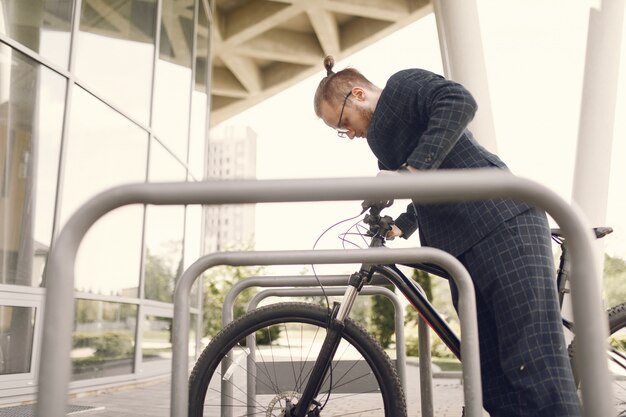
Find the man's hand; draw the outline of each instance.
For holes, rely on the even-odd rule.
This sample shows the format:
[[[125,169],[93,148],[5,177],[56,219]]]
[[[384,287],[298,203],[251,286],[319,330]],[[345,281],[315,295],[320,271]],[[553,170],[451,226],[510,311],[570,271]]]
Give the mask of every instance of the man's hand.
[[[400,172],[396,171],[386,170],[382,170],[377,173],[376,177],[386,177],[400,175]]]
[[[403,233],[401,229],[394,224],[393,223],[391,230],[387,233],[386,238],[388,240],[392,240],[396,237],[398,237],[402,236]]]
[[[409,165],[405,164],[400,169],[395,171],[389,170],[382,170],[378,172],[377,177],[383,177],[399,175],[409,173],[415,173],[419,170]]]

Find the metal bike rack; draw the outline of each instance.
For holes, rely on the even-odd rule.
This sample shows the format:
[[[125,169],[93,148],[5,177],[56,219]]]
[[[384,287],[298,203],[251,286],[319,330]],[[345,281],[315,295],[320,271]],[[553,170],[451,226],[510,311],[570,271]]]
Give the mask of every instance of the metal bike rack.
[[[189,364],[187,352],[187,337],[189,330],[189,294],[196,279],[209,268],[220,265],[239,266],[366,263],[377,264],[388,264],[394,262],[405,264],[416,263],[429,263],[439,266],[447,271],[458,287],[459,297],[458,307],[462,339],[461,356],[469,359],[462,362],[465,408],[467,417],[478,417],[482,415],[482,390],[481,385],[477,319],[474,287],[468,272],[458,260],[448,253],[438,249],[426,247],[407,249],[391,249],[383,247],[363,250],[268,251],[228,252],[213,253],[200,258],[184,271],[176,285],[172,339],[172,375],[171,398],[171,417],[187,416],[188,398],[188,387],[187,383]]]
[[[251,277],[238,282],[229,290],[225,298],[222,310],[222,326],[224,327],[234,319],[234,303],[238,295],[244,290],[251,287],[274,288],[279,288],[278,291],[265,290],[254,297],[248,304],[247,310],[255,309],[261,299],[272,295],[281,296],[297,296],[320,295],[325,293],[319,288],[320,284],[326,287],[335,287],[324,291],[329,295],[344,295],[349,276],[345,275],[303,276],[298,274],[297,276],[261,276]],[[374,285],[387,283],[388,281],[382,277],[378,280],[379,275],[375,274],[371,283],[361,293],[366,295],[377,294],[386,296],[394,305],[395,313],[397,372],[403,387],[406,391],[406,370],[405,366],[406,350],[404,332],[404,319],[403,308],[395,293],[385,288]],[[316,288],[286,288],[284,287],[318,287]]]
[[[613,416],[610,379],[605,353],[605,346],[608,333],[600,294],[597,261],[593,256],[591,229],[579,210],[542,185],[501,171],[483,169],[468,170],[424,171],[419,174],[376,178],[341,178],[290,180],[257,180],[131,184],[114,187],[95,196],[80,207],[67,221],[51,251],[46,276],[47,280],[41,360],[38,375],[39,388],[35,414],[39,417],[65,417],[70,376],[70,358],[72,327],[74,311],[74,270],[78,247],[90,227],[100,218],[113,209],[132,204],[177,205],[202,204],[250,204],[266,202],[341,201],[358,200],[411,199],[423,204],[511,197],[544,209],[560,226],[569,242],[572,257],[571,290],[574,319],[580,336],[576,364],[581,373],[583,409],[586,417]],[[454,270],[460,286],[470,285],[466,272],[446,254],[426,248],[408,249],[326,251],[262,252],[248,253],[216,254],[200,263],[239,265],[257,265],[295,263],[411,263],[427,261],[439,264],[450,272]],[[196,277],[193,264],[178,282],[175,290],[172,392],[172,417],[186,416],[188,361],[185,342],[189,326],[189,293]],[[479,379],[478,385],[464,386],[465,394],[474,405],[467,408],[468,414],[478,416],[482,411],[482,405],[473,401],[481,396]],[[461,352],[464,359],[464,376],[477,374],[470,366],[478,364],[477,348],[475,352]],[[462,350],[477,344],[475,321],[474,333],[462,326]]]

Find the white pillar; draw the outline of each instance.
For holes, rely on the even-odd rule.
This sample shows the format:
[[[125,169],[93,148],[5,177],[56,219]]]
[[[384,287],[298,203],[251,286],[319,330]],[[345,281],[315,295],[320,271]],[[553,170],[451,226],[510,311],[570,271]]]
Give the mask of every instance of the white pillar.
[[[476,0],[433,0],[435,14],[445,76],[463,85],[472,93],[478,104],[478,111],[473,121],[470,125],[470,129],[479,143],[480,143],[492,152],[497,152],[497,145],[487,78]]]
[[[572,199],[583,211],[593,226],[603,226],[606,219],[611,156],[615,118],[616,100],[617,95],[623,20],[624,16],[624,0],[602,0],[596,2],[596,6],[590,8],[589,24],[583,86],[577,150],[574,175]]]
[[[624,13],[624,0],[600,0],[590,11],[580,117],[579,122],[579,132],[573,182],[572,201],[580,207],[592,226],[605,226],[606,217],[616,102],[616,95],[618,84],[622,28]],[[602,240],[597,240],[595,247],[595,255],[599,271],[597,275],[602,281],[604,260],[604,246]],[[569,297],[564,305],[564,314],[572,317]]]

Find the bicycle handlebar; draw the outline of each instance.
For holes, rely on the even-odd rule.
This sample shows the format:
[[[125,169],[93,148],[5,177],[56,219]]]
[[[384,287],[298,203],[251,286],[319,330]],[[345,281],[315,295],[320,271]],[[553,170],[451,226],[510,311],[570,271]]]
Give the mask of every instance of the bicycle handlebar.
[[[369,210],[369,213],[364,216],[363,222],[369,225],[369,236],[380,236],[384,240],[387,234],[391,229],[394,222],[393,218],[387,215],[383,216],[380,215],[381,211],[393,204],[394,200],[373,201],[365,200],[361,205],[363,209],[362,214]],[[379,242],[374,245],[377,246],[383,242]]]

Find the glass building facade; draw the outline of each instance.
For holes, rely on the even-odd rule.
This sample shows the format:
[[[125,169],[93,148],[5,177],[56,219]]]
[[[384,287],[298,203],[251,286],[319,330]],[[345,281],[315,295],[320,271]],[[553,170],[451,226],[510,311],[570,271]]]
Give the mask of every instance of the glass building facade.
[[[197,181],[203,179],[209,108],[208,84],[210,1],[196,0],[0,0],[0,402],[35,394],[41,335],[42,309],[46,285],[45,269],[47,256],[62,227],[75,210],[98,192],[127,182]],[[76,310],[72,350],[72,390],[138,379],[170,371],[173,285],[185,268],[202,255],[202,208],[198,206],[148,206],[132,205],[112,211],[91,227],[80,248],[76,262],[75,301]],[[193,290],[192,324],[201,314],[200,291]],[[190,336],[190,354],[196,352],[198,340],[195,329]]]

